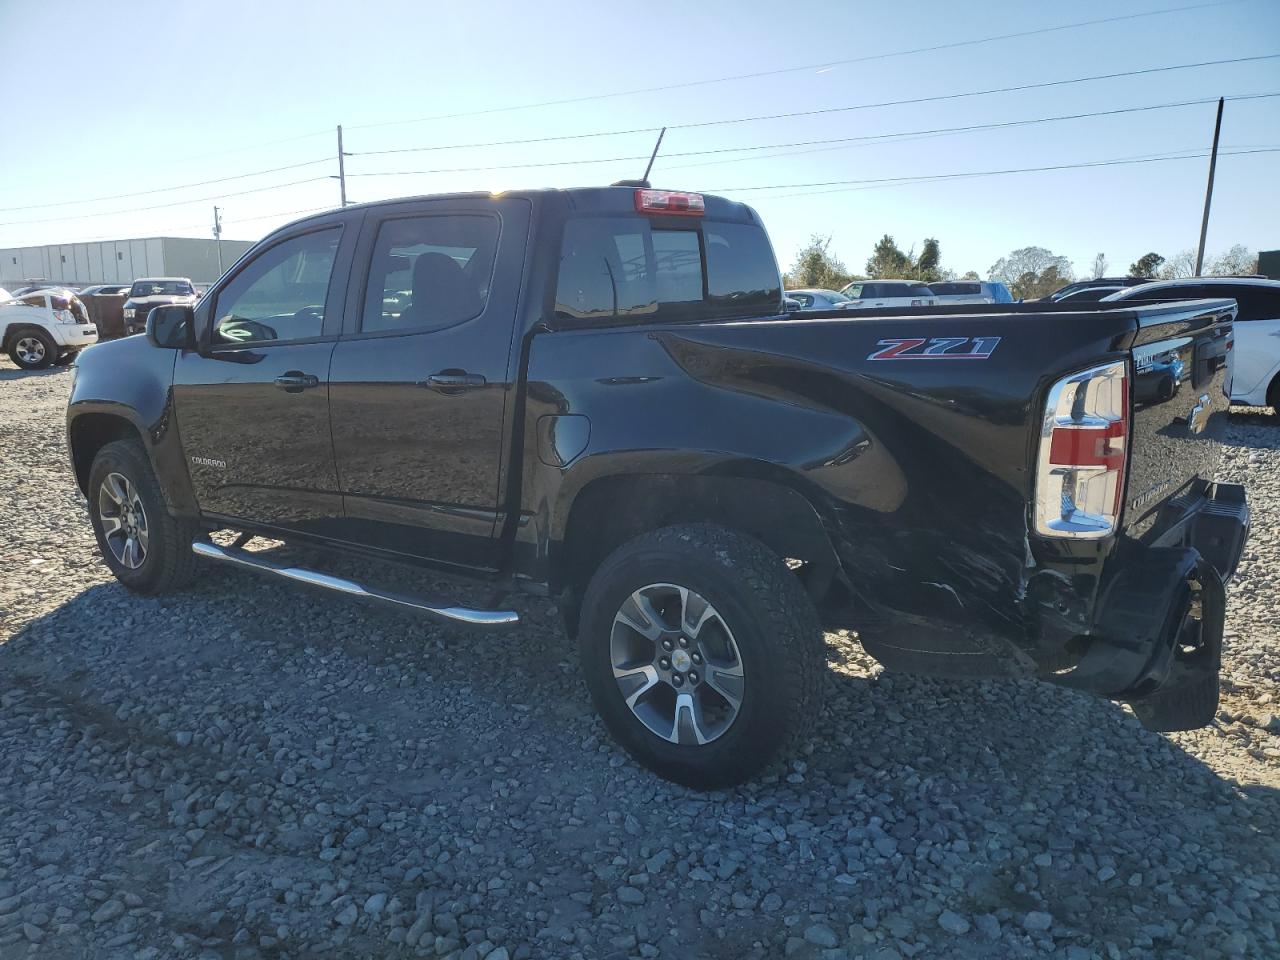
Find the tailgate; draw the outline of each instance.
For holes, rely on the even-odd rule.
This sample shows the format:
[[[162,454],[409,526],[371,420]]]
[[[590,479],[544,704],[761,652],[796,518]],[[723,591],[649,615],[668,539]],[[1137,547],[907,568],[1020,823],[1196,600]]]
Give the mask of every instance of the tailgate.
[[[1233,300],[1199,300],[1137,308],[1139,328],[1132,350],[1134,375],[1129,468],[1123,525],[1131,538],[1152,539],[1195,503],[1218,471],[1220,441],[1227,423],[1233,344],[1232,324],[1237,310]]]

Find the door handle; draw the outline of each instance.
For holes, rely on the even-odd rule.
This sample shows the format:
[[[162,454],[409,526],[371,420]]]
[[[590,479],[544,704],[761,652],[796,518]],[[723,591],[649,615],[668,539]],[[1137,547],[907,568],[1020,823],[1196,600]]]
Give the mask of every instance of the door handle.
[[[319,380],[318,376],[305,374],[299,371],[290,371],[274,379],[274,384],[277,388],[293,393],[319,386]]]
[[[442,392],[451,393],[485,386],[487,382],[484,376],[459,370],[446,370],[429,376],[417,385]]]

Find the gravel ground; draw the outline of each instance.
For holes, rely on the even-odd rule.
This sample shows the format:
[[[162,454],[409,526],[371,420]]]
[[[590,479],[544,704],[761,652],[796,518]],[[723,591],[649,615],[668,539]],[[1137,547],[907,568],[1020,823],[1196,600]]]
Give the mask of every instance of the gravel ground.
[[[0,958],[523,957],[709,958],[1248,957],[1279,957],[1280,710],[1274,699],[1280,660],[1280,421],[1265,412],[1237,413],[1231,427],[1222,476],[1250,484],[1255,533],[1232,594],[1222,710],[1214,727],[1173,737],[1148,733],[1119,706],[1034,683],[960,683],[885,675],[845,636],[828,636],[832,671],[828,705],[806,757],[775,776],[730,792],[702,795],[655,780],[612,745],[592,711],[571,650],[545,602],[524,603],[527,626],[514,635],[477,637],[222,569],[203,569],[199,585],[181,596],[142,600],[123,591],[101,565],[65,460],[62,419],[70,372],[25,373],[0,362],[0,481],[7,498],[0,568]]]

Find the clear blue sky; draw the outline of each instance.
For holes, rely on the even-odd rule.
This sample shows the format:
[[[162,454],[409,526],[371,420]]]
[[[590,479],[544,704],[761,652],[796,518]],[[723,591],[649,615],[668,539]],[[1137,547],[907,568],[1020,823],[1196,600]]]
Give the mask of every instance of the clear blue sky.
[[[343,123],[349,152],[630,129],[898,100],[1183,63],[1280,52],[1280,0],[1253,0],[978,45],[674,90],[425,122],[378,124],[814,64],[1187,5],[1197,0],[1086,0],[1068,5],[1002,0],[887,2],[546,2],[538,3],[314,2],[124,3],[0,0],[0,88],[7,91],[0,151],[0,208],[81,200],[218,178],[334,156],[334,125]],[[1280,93],[1280,59],[956,100],[670,131],[652,178],[658,186],[709,190],[752,202],[765,218],[784,269],[810,233],[832,234],[833,251],[859,269],[879,236],[890,232],[904,248],[937,236],[946,268],[982,272],[1013,248],[1035,244],[1068,256],[1083,273],[1101,250],[1117,272],[1151,248],[1167,255],[1197,242],[1207,160],[1196,159],[823,192],[742,188],[1042,166],[1207,149],[1214,106],[1205,104],[1126,115],[830,148],[680,157],[685,152],[962,126],[1241,94]],[[245,194],[232,193],[337,173],[334,161],[224,183],[126,199],[0,212],[0,246],[158,235],[208,236],[214,202],[224,207],[225,237],[255,239],[304,210],[336,205],[338,185],[331,179]],[[389,177],[364,174],[643,156],[655,137],[647,132],[572,141],[348,158],[349,197],[357,201],[439,191],[595,184],[642,173],[643,160]],[[1221,158],[1208,246],[1211,254],[1239,242],[1255,250],[1280,248],[1280,156],[1279,152]],[[1227,104],[1223,150],[1280,146],[1280,97]]]

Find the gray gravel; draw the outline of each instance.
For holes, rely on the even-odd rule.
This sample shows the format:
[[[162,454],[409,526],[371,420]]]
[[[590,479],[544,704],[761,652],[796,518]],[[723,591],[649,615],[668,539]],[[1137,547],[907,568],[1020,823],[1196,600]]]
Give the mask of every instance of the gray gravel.
[[[1274,700],[1280,660],[1280,422],[1268,413],[1235,415],[1222,475],[1250,484],[1256,531],[1232,595],[1222,711],[1215,726],[1189,734],[1155,736],[1119,706],[1032,683],[959,683],[885,675],[845,635],[828,636],[832,673],[827,708],[806,756],[775,776],[734,791],[702,795],[655,780],[615,748],[593,714],[571,649],[546,603],[525,602],[526,627],[511,636],[478,637],[211,567],[188,594],[147,601],[124,592],[101,566],[66,464],[61,420],[71,372],[24,373],[0,363],[0,483],[7,494],[0,568],[0,957],[239,958],[270,957],[702,958],[1259,957],[1279,956],[1280,709]]]

